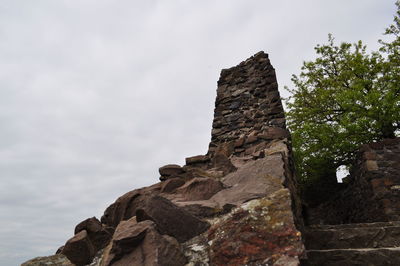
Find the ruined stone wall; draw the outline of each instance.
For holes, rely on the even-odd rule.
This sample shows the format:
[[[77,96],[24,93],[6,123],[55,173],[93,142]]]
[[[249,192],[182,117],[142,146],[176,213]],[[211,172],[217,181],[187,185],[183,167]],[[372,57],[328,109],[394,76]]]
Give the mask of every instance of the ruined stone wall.
[[[354,223],[395,221],[400,220],[400,138],[388,139],[379,142],[363,145],[358,152],[356,161],[351,171],[351,175],[348,181],[346,188],[334,198],[328,202],[323,204],[315,209],[309,210],[308,223],[313,224],[331,224]]]
[[[236,66],[231,68],[222,70],[218,85],[215,107],[211,141],[209,151],[212,154],[221,143],[232,143],[231,152],[239,156],[249,155],[250,151],[245,152],[248,147],[253,146],[258,143],[274,139],[280,139],[289,137],[285,127],[285,119],[284,112],[280,98],[277,82],[274,69],[271,64],[267,54],[260,52]]]
[[[360,219],[371,221],[387,221],[400,220],[400,138],[394,139],[387,139],[383,141],[366,145],[361,148],[359,157],[353,175],[355,176],[354,185],[363,184],[366,193],[363,205],[367,205],[375,206],[376,209],[363,208],[359,214],[359,218],[354,217],[353,220]],[[376,213],[382,213],[377,217]]]

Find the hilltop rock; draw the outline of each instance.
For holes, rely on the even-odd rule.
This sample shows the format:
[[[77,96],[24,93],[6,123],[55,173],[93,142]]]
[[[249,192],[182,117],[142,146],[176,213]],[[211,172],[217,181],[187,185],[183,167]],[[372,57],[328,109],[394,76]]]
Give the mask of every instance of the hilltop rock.
[[[159,168],[159,172],[161,176],[159,180],[164,181],[170,178],[177,177],[179,177],[186,172],[184,170],[181,166],[174,164],[170,164]]]
[[[89,264],[92,260],[96,253],[95,248],[89,238],[86,230],[82,230],[77,234],[73,237],[67,241],[64,247],[61,252],[64,255],[72,262],[78,266]]]
[[[179,243],[172,237],[165,235],[161,235],[157,232],[155,224],[151,221],[145,221],[137,223],[134,218],[129,220],[121,222],[118,226],[116,230],[111,243],[103,259],[104,261],[104,266],[114,266],[123,265],[140,266],[144,265],[155,266],[178,266],[185,265],[186,260],[182,253],[181,254]]]
[[[167,234],[176,238],[180,242],[186,241],[193,237],[202,233],[208,229],[209,225],[208,223],[199,219],[175,205],[165,198],[159,196],[155,196],[148,199],[145,203],[142,208],[138,209],[136,213],[137,221],[151,220],[156,224],[159,231],[164,234]]]
[[[210,198],[215,194],[224,188],[223,183],[217,180],[210,178],[193,178],[192,180],[188,181],[185,185],[180,187],[177,192],[180,193],[185,201],[189,201],[206,200]]]
[[[209,231],[208,239],[211,243],[210,250],[211,250],[210,259],[212,265],[282,265],[282,259],[288,263],[297,262],[292,265],[298,265],[298,260],[304,249],[301,240],[301,234],[297,230],[294,224],[290,206],[290,194],[288,190],[283,188],[274,192],[267,197],[251,200],[235,209],[227,215],[215,221],[213,226]]]
[[[77,234],[82,231],[85,230],[87,233],[89,238],[94,246],[96,251],[102,249],[107,245],[111,238],[113,233],[113,229],[111,227],[107,228],[104,227],[101,223],[96,217],[92,217],[85,220],[78,224],[75,228],[75,234]]]
[[[81,265],[88,263],[95,257],[94,265],[161,265],[165,266],[196,265],[246,265],[253,266],[260,265],[291,266],[298,265],[304,253],[301,235],[297,228],[302,228],[301,206],[297,192],[297,185],[293,172],[293,161],[291,157],[290,135],[285,126],[285,120],[274,71],[267,54],[260,52],[235,67],[222,70],[218,84],[211,140],[207,154],[188,157],[184,166],[169,164],[159,168],[161,182],[148,187],[133,190],[121,196],[106,209],[100,221],[93,217],[78,224],[75,229],[75,236],[68,241],[62,251],[74,263]]]

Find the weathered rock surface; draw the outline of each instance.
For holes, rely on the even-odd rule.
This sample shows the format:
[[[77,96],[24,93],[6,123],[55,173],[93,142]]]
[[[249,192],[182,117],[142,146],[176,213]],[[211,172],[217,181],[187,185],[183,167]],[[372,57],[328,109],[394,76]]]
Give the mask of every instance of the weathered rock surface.
[[[210,198],[215,194],[224,188],[223,183],[217,180],[210,178],[194,178],[189,181],[183,186],[178,189],[178,193],[180,193],[185,201],[206,200]]]
[[[166,180],[170,178],[177,177],[179,177],[186,172],[184,170],[181,166],[174,164],[170,164],[159,168],[159,172],[161,176],[160,179],[162,181]]]
[[[90,240],[94,246],[96,252],[101,249],[102,249],[107,245],[111,238],[113,233],[113,229],[109,227],[110,228],[105,228],[101,223],[96,217],[92,217],[85,220],[78,224],[75,228],[75,234],[77,234],[85,229],[87,233]]]
[[[266,196],[267,195],[281,187],[284,180],[284,170],[282,156],[280,155],[276,155],[250,162],[249,162],[235,172],[228,175],[221,180],[228,188],[221,191],[214,195],[210,200],[217,202],[221,206],[228,204],[239,205],[244,202],[254,199]]]
[[[185,265],[186,260],[180,250],[179,243],[172,237],[165,235],[161,235],[157,232],[155,224],[151,221],[145,221],[137,223],[135,219],[129,219],[131,220],[121,222],[118,226],[113,237],[111,244],[107,249],[103,259],[103,266],[115,265],[114,266],[122,265],[143,266],[141,265],[158,266],[178,266]]]
[[[185,159],[186,165],[191,165],[207,163],[210,159],[208,156],[204,155],[199,155],[195,156],[189,157]]]
[[[67,241],[64,247],[61,252],[61,254],[65,255],[70,261],[78,266],[89,264],[92,260],[96,253],[95,248],[89,238],[86,230],[82,230],[73,237]]]
[[[351,227],[343,227],[345,228],[335,227],[326,228],[322,227],[317,229],[308,229],[305,231],[306,247],[313,250],[318,249],[322,250],[329,249],[352,249],[371,248],[394,247],[400,247],[400,225],[394,226],[385,223],[379,224],[370,223],[368,227],[361,224],[354,224],[357,226]]]
[[[301,235],[294,225],[293,217],[290,206],[290,192],[286,189],[282,188],[263,198],[252,200],[242,205],[220,219],[216,220],[215,223],[209,231],[210,249],[211,250],[210,259],[212,265],[282,265],[283,261],[286,263],[293,263],[298,266],[299,258],[303,254],[304,250],[301,240]]]
[[[161,192],[164,193],[171,193],[175,191],[178,188],[185,184],[185,182],[183,179],[179,178],[172,178],[167,180],[163,183],[163,184],[161,188]]]
[[[68,260],[68,259],[65,255],[59,254],[55,254],[57,255],[42,257],[38,257],[21,264],[21,266],[75,266],[72,262]]]
[[[314,225],[306,229],[304,236],[307,252],[307,259],[303,261],[303,265],[319,266],[320,265],[378,265],[399,265],[400,259],[399,260],[400,251],[399,247],[400,243],[400,222],[381,222],[377,223],[352,224],[334,225]]]
[[[136,218],[138,222],[147,220],[151,220],[156,224],[159,231],[164,234],[167,234],[176,238],[180,242],[186,241],[193,237],[202,233],[209,228],[209,224],[206,222],[199,219],[180,208],[165,198],[159,196],[155,196],[148,199],[145,203],[142,208],[138,209],[136,213]]]
[[[307,266],[393,266],[400,265],[400,248],[390,248],[368,249],[345,249],[323,250],[319,250],[317,251],[311,250],[307,252],[308,259]]]
[[[136,215],[136,210],[141,207],[145,200],[149,197],[159,194],[162,186],[161,182],[151,186],[134,190],[127,193],[120,197],[112,204],[105,210],[104,214],[101,219],[101,222],[106,225],[116,228],[120,221],[127,220]]]

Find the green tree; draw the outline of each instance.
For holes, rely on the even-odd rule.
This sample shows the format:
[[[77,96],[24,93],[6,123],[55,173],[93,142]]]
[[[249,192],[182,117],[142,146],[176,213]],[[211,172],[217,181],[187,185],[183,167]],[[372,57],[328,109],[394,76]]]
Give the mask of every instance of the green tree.
[[[286,102],[289,109],[287,114],[288,126],[292,133],[295,161],[300,180],[305,183],[320,182],[322,178],[329,182],[336,178],[336,168],[342,165],[350,166],[354,159],[355,152],[360,145],[385,138],[392,138],[400,128],[400,4],[397,0],[398,11],[393,24],[386,30],[386,34],[395,39],[391,42],[380,41],[382,48],[377,52],[368,53],[364,44],[360,41],[353,44],[344,42],[336,46],[333,36],[329,35],[327,44],[315,46],[317,57],[314,61],[304,62],[299,75],[293,75],[294,89],[288,89],[292,96],[288,98]]]

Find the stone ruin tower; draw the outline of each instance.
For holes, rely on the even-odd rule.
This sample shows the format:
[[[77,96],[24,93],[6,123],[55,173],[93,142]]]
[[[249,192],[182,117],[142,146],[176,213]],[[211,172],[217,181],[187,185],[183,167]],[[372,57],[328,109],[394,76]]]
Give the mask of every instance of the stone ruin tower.
[[[222,70],[218,83],[217,94],[215,105],[214,118],[212,126],[211,139],[208,152],[208,156],[212,158],[217,155],[216,162],[221,155],[238,157],[244,159],[252,157],[259,158],[265,156],[264,150],[272,140],[289,138],[289,134],[286,128],[285,119],[274,68],[271,64],[267,54],[263,52],[259,52],[250,58],[236,66],[231,68]]]
[[[218,146],[224,143],[233,143],[233,147],[229,150],[233,154],[239,156],[249,155],[247,148],[265,140],[277,139],[275,137],[288,137],[286,133],[284,112],[280,98],[276,79],[275,70],[270,63],[268,55],[263,52],[259,52],[252,57],[232,68],[222,70],[218,85],[215,107],[211,141],[208,153],[213,154]]]
[[[288,139],[290,135],[286,128],[286,123],[275,74],[275,70],[271,64],[267,54],[261,51],[238,65],[231,68],[222,70],[218,84],[211,135],[211,140],[207,154],[203,156],[197,156],[186,158],[186,167],[194,167],[206,169],[212,168],[223,171],[224,175],[232,169],[230,163],[237,167],[248,160],[265,157],[265,150],[278,140]]]

